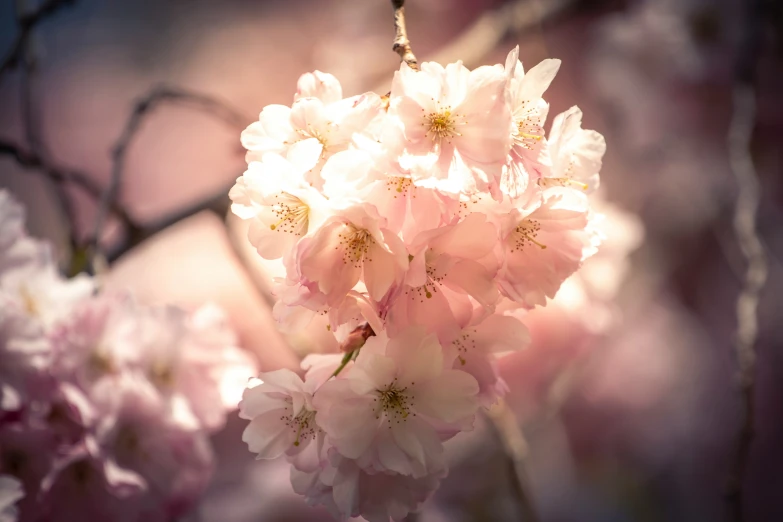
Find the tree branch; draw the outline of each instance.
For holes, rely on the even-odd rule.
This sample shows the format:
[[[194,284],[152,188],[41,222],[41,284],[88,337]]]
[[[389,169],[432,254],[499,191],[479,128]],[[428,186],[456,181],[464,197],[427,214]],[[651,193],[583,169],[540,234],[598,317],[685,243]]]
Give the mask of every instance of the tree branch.
[[[30,13],[22,15],[18,19],[19,30],[8,52],[0,65],[0,78],[7,72],[16,67],[22,59],[25,51],[25,45],[29,35],[37,25],[55,13],[61,8],[74,3],[76,0],[47,0],[36,10]]]
[[[407,34],[404,7],[405,0],[392,0],[392,4],[394,12],[395,36],[392,49],[400,56],[401,61],[405,63],[412,69],[418,71],[419,67],[417,60],[411,48]]]
[[[240,130],[246,127],[250,120],[224,102],[210,96],[167,86],[160,86],[153,89],[136,103],[125,125],[122,133],[112,148],[112,167],[109,183],[101,194],[90,246],[91,255],[95,262],[101,255],[100,241],[109,209],[116,205],[122,182],[127,151],[140,128],[145,117],[151,113],[155,107],[166,102],[182,103],[207,113]],[[143,232],[130,240],[132,246],[150,235]],[[211,197],[205,203],[209,203],[216,198]]]
[[[10,156],[21,166],[25,168],[39,170],[52,180],[58,183],[70,183],[80,188],[93,198],[98,199],[104,190],[94,179],[85,173],[52,164],[46,161],[39,155],[32,151],[26,150],[12,142],[0,139],[0,155]],[[132,220],[121,206],[114,204],[109,209],[127,226],[135,226]]]

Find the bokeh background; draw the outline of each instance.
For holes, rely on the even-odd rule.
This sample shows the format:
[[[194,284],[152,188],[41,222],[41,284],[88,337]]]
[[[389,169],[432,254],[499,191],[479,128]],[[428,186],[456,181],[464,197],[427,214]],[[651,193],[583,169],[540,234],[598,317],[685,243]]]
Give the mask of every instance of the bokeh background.
[[[730,167],[727,139],[737,81],[753,84],[757,105],[751,151],[761,186],[758,227],[768,260],[768,278],[760,299],[756,381],[756,428],[746,474],[746,521],[783,521],[783,82],[783,6],[773,0],[407,0],[408,32],[419,60],[464,61],[470,66],[501,62],[515,44],[527,68],[550,56],[564,61],[548,95],[552,116],[577,103],[585,113],[584,126],[603,133],[609,145],[602,172],[603,197],[624,215],[616,229],[614,258],[595,277],[611,281],[612,302],[578,307],[533,329],[534,347],[502,363],[512,391],[508,401],[526,435],[525,463],[530,493],[544,521],[728,521],[725,493],[742,412],[734,347],[737,299],[746,265],[731,225],[738,188]],[[241,225],[226,219],[228,189],[245,166],[238,133],[269,103],[290,104],[299,74],[316,69],[336,74],[348,95],[370,90],[386,91],[399,59],[390,49],[394,29],[388,0],[78,0],[65,5],[34,30],[26,57],[28,74],[16,70],[0,77],[0,141],[39,152],[50,164],[84,173],[102,187],[109,182],[113,149],[138,101],[160,86],[208,95],[234,108],[240,118],[223,118],[211,108],[175,100],[150,107],[128,146],[117,200],[134,224],[132,230],[112,216],[101,240],[112,266],[103,277],[108,287],[129,287],[144,302],[192,304],[213,300],[227,310],[244,346],[257,355],[264,370],[296,366],[304,351],[329,349],[328,341],[308,333],[284,337],[275,330],[264,272],[243,247]],[[191,520],[236,522],[330,520],[323,511],[310,509],[291,491],[285,462],[255,462],[240,438],[244,423],[233,414],[226,429],[215,436],[218,472]],[[453,471],[416,521],[521,521],[502,443],[483,417],[473,433],[449,443]],[[59,185],[4,150],[0,156],[0,181],[28,206],[30,232],[56,242],[64,271],[77,266],[94,228],[96,199],[74,184]],[[17,9],[35,9],[35,0],[1,0],[0,47],[4,56],[17,33]]]

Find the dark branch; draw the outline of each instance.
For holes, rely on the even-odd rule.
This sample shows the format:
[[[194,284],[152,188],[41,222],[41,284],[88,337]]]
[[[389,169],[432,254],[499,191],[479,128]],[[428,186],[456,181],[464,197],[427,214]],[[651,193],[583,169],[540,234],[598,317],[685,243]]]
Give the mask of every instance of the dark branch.
[[[36,10],[30,13],[21,15],[18,19],[18,23],[19,29],[10,49],[4,58],[0,67],[0,77],[7,72],[15,68],[19,64],[23,57],[26,45],[25,44],[31,31],[40,23],[57,12],[61,8],[73,4],[76,0],[47,0]]]
[[[57,183],[70,183],[80,188],[93,198],[98,199],[104,190],[95,180],[83,172],[62,167],[46,162],[41,156],[31,151],[27,151],[11,142],[4,140],[0,140],[0,155],[10,156],[21,166],[28,169],[38,170]],[[133,221],[121,206],[114,204],[109,208],[125,225],[133,227]]]
[[[168,215],[159,220],[144,225],[132,233],[127,234],[125,240],[107,253],[107,261],[111,263],[142,242],[168,227],[203,211],[210,211],[222,217],[226,215],[230,207],[231,203],[228,193],[234,182],[230,185],[222,187],[211,195],[185,208]]]
[[[138,101],[135,105],[121,135],[112,149],[112,168],[109,183],[101,195],[90,246],[93,256],[100,256],[100,240],[108,211],[117,204],[118,195],[121,190],[127,152],[142,124],[145,117],[151,113],[155,107],[165,102],[181,103],[205,112],[240,130],[244,129],[249,122],[247,118],[224,102],[206,95],[168,86],[159,86]],[[130,236],[129,244],[134,245],[152,234],[143,232]],[[121,249],[110,257],[115,258],[127,249]]]

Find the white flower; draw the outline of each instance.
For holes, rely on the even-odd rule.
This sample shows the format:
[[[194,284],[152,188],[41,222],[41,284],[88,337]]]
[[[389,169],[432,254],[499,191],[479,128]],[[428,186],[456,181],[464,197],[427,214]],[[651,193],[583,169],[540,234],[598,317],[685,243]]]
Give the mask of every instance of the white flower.
[[[268,153],[284,154],[300,165],[307,165],[306,170],[314,169],[307,174],[307,181],[319,189],[322,184],[317,166],[324,159],[337,152],[347,149],[352,146],[355,134],[369,134],[374,122],[381,114],[381,101],[378,95],[370,93],[343,99],[339,82],[332,76],[317,72],[300,77],[296,99],[292,107],[280,105],[271,105],[264,108],[259,117],[259,121],[252,124],[243,132],[241,138],[243,146],[248,149],[247,162],[260,161]]]
[[[317,228],[327,216],[327,200],[305,181],[302,171],[289,161],[276,154],[267,154],[262,161],[250,163],[246,172],[239,178],[229,194],[233,202],[232,211],[241,218],[251,220],[248,235],[249,240],[264,259],[276,259],[281,257],[292,249],[298,240]]]
[[[538,182],[542,187],[557,186],[572,186],[591,192],[599,187],[599,173],[602,163],[602,158],[606,150],[606,144],[602,135],[592,130],[581,129],[582,111],[575,106],[556,116],[553,122],[549,142],[549,152],[552,164],[551,173]]]

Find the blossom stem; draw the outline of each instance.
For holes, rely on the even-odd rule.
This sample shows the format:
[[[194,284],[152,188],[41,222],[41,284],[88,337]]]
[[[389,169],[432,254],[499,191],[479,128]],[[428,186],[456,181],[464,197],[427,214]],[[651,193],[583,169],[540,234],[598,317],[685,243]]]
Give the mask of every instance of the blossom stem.
[[[411,48],[407,34],[404,9],[404,0],[392,0],[394,11],[395,35],[392,48],[400,57],[401,61],[405,63],[412,69],[418,71],[419,67],[417,60]]]
[[[354,357],[354,353],[358,353],[358,348],[357,350],[345,353],[345,354],[341,361],[340,365],[336,368],[331,377],[336,377]]]

